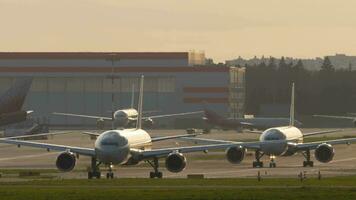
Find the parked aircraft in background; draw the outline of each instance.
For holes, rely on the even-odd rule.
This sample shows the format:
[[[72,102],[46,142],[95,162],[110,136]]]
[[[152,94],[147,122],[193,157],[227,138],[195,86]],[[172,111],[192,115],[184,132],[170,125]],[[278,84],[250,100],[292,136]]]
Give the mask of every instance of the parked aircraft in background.
[[[290,112],[290,121],[289,126],[275,127],[262,131],[258,142],[239,142],[231,141],[196,138],[182,138],[185,140],[193,141],[197,143],[201,143],[213,145],[233,144],[236,145],[227,149],[227,158],[231,163],[238,164],[244,159],[246,149],[250,149],[255,151],[255,160],[253,163],[253,167],[263,167],[263,162],[259,161],[264,155],[268,155],[270,158],[270,167],[276,167],[275,158],[277,156],[292,156],[298,152],[302,153],[306,160],[303,162],[303,166],[313,166],[314,164],[310,156],[310,151],[314,150],[315,158],[319,161],[325,163],[329,162],[333,159],[334,153],[334,149],[331,145],[342,144],[348,144],[352,142],[356,142],[356,138],[341,139],[303,143],[303,138],[316,135],[335,132],[341,130],[331,130],[308,133],[302,133],[298,128],[294,126],[294,83],[292,89],[291,107]]]
[[[25,99],[30,88],[32,83],[32,78],[18,78],[14,83],[1,97],[0,95],[0,126],[2,126],[20,122],[24,121],[28,118],[26,117],[33,111],[23,111],[22,109]]]
[[[55,112],[52,114],[56,115],[76,117],[88,118],[97,120],[97,128],[100,129],[104,129],[105,124],[105,120],[113,123],[113,127],[117,127],[130,128],[135,127],[138,117],[138,112],[134,107],[134,88],[132,91],[131,103],[131,107],[130,108],[122,109],[117,110],[112,113],[112,117],[108,117],[91,115],[84,115],[82,114],[68,113]],[[186,112],[170,114],[155,115],[142,117],[143,122],[143,126],[148,128],[152,127],[154,123],[154,119],[181,116],[199,114],[203,113],[203,111],[194,111],[192,112]],[[147,111],[150,112],[152,111]]]
[[[320,117],[324,118],[337,119],[341,119],[352,120],[353,126],[356,127],[356,116],[342,116],[326,115],[313,115],[313,117]],[[355,113],[350,113],[350,115],[355,115]]]
[[[206,122],[207,123],[213,126],[221,128],[224,130],[236,130],[240,132],[244,129],[251,129],[264,130],[268,128],[280,126],[285,126],[289,124],[289,118],[263,118],[259,117],[253,118],[225,118],[219,115],[218,114],[211,110],[205,109],[204,114],[205,112],[205,117],[203,118]],[[294,123],[298,127],[302,125],[299,121],[295,120]]]

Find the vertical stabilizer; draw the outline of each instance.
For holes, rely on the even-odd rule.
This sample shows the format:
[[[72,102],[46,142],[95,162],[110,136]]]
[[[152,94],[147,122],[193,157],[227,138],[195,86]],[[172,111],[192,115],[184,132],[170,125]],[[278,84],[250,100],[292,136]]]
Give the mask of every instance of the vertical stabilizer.
[[[135,93],[134,95],[135,91],[135,86],[133,83],[132,87],[132,91],[130,92],[132,92],[131,97],[131,108],[134,108],[134,101]]]
[[[16,79],[16,80],[12,86],[0,97],[0,113],[7,113],[16,112],[21,110],[28,92],[31,86],[32,81],[32,77],[27,77],[29,78],[22,78]]]
[[[292,86],[291,102],[290,109],[290,121],[289,125],[292,126],[294,126],[295,109],[295,85],[293,81]]]
[[[138,107],[138,115],[136,127],[137,129],[141,129],[142,127],[142,116],[143,100],[143,91],[144,81],[144,77],[145,76],[141,75],[140,82],[139,92]]]

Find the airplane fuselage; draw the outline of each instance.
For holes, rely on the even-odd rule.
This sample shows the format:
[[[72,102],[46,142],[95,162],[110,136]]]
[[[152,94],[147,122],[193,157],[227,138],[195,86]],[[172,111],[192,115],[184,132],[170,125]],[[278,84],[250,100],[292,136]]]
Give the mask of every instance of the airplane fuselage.
[[[101,134],[100,135],[95,142],[95,148],[97,159],[101,162],[105,164],[113,164],[115,165],[124,163],[129,157],[130,149],[133,148],[144,150],[150,149],[151,143],[151,138],[149,134],[145,131],[141,129],[125,129],[123,130],[112,130],[106,131]]]

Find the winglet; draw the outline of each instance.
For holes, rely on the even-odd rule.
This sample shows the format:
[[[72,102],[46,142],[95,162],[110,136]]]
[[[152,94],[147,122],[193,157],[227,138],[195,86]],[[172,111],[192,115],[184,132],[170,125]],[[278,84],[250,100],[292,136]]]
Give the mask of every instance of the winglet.
[[[290,109],[290,121],[289,125],[292,126],[294,126],[295,110],[295,85],[293,81],[292,86],[291,102]]]
[[[144,77],[145,76],[141,75],[140,84],[139,92],[138,107],[138,115],[136,127],[137,129],[141,129],[142,127],[142,115],[143,99],[143,91],[144,81]]]

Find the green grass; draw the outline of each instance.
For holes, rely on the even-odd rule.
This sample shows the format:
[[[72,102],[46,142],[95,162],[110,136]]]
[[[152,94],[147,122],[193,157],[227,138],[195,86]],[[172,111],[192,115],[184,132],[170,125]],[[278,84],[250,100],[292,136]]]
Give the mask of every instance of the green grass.
[[[263,179],[260,183],[255,179],[242,178],[234,179],[154,179],[121,179],[107,180],[103,179],[99,180],[41,180],[18,182],[0,183],[0,195],[1,199],[24,199],[28,200],[37,199],[85,199],[89,200],[94,199],[153,199],[157,200],[164,199],[273,199],[333,199],[356,199],[356,176],[351,177],[344,177],[326,178],[321,180],[313,179],[308,179],[302,182],[297,179],[288,178],[272,179],[273,178]]]

